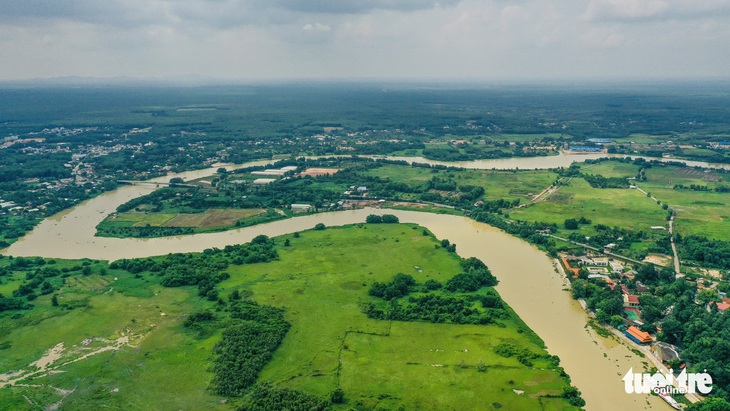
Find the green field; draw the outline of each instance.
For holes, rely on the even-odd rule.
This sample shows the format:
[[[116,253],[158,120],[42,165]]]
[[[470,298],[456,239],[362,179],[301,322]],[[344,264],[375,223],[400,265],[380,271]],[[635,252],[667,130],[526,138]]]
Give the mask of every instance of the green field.
[[[184,213],[135,211],[116,213],[109,216],[97,226],[98,234],[103,236],[120,237],[153,237],[169,235],[203,233],[219,231],[266,222],[285,217],[277,211],[257,208],[253,209],[209,209],[200,213]],[[189,230],[184,232],[169,232],[163,231],[158,233],[153,230],[158,228],[184,229]]]
[[[726,228],[730,219],[730,193],[714,192],[714,188],[727,185],[730,179],[727,174],[723,174],[712,171],[699,170],[689,167],[652,167],[646,171],[647,181],[638,183],[640,187],[649,192],[659,200],[667,204],[676,211],[675,224],[677,231],[682,235],[693,234],[721,240],[730,241],[730,231]],[[683,189],[672,189],[677,183],[686,186],[695,185],[708,187],[708,191],[699,191]]]
[[[563,187],[546,201],[520,209],[510,211],[510,217],[518,220],[548,222],[560,225],[568,218],[578,218],[582,216],[590,220],[594,224],[603,224],[610,227],[614,226],[631,230],[649,230],[650,226],[666,225],[666,213],[653,201],[638,191],[630,189],[601,189],[593,188],[581,178],[573,178],[568,185]]]
[[[164,288],[152,282],[137,278],[122,270],[109,270],[106,263],[90,264],[94,273],[85,277],[77,272],[66,278],[62,291],[57,291],[60,307],[52,307],[50,294],[33,300],[35,307],[29,311],[0,313],[0,374],[16,370],[31,370],[30,365],[59,343],[63,343],[64,349],[60,357],[50,368],[53,372],[17,382],[19,386],[0,388],[0,409],[31,410],[42,409],[63,399],[63,409],[98,409],[102,407],[121,409],[215,409],[220,407],[220,399],[207,394],[206,387],[210,377],[205,371],[211,341],[198,341],[181,332],[180,321],[190,312],[200,307],[200,299],[183,289]],[[74,361],[99,349],[113,345],[112,341],[125,336],[129,338],[129,342],[118,349],[99,353],[78,361]],[[15,276],[15,281],[8,282],[4,287],[17,288],[23,276]],[[75,266],[77,262],[59,260],[58,268]],[[102,268],[108,271],[105,275],[94,274]]]
[[[601,175],[607,178],[616,177],[635,177],[639,171],[640,167],[631,163],[625,163],[614,161],[606,161],[594,164],[583,164],[581,167],[581,172],[587,174]]]
[[[550,186],[557,179],[557,173],[545,170],[515,171],[483,170],[472,170],[456,171],[432,169],[397,165],[385,165],[368,171],[363,174],[380,177],[395,182],[401,182],[413,185],[423,184],[435,177],[442,178],[453,177],[458,185],[469,185],[483,187],[485,191],[484,198],[489,200],[502,199],[510,200],[519,199],[524,203]]]
[[[365,225],[306,232],[277,239],[279,259],[272,262],[228,267],[231,277],[219,285],[223,297],[236,290],[262,304],[283,307],[291,328],[272,360],[259,375],[259,381],[272,381],[276,386],[294,388],[325,398],[338,386],[344,390],[347,402],[335,409],[471,409],[492,409],[500,404],[507,409],[572,409],[559,395],[567,384],[545,353],[542,343],[513,313],[499,325],[463,325],[371,320],[362,312],[362,304],[374,299],[366,293],[373,281],[385,282],[398,272],[411,274],[420,282],[430,279],[444,281],[460,271],[458,256],[437,246],[434,237],[422,235],[423,228],[407,225]],[[134,275],[122,270],[112,270],[103,262],[90,264],[90,275],[71,271],[58,295],[62,307],[52,307],[49,294],[36,299],[32,311],[0,313],[0,374],[26,368],[59,343],[65,344],[63,354],[49,367],[55,372],[20,381],[17,386],[0,388],[0,409],[40,409],[60,401],[61,409],[98,409],[104,406],[119,409],[231,409],[238,401],[214,396],[207,388],[211,378],[211,348],[220,338],[220,332],[201,338],[180,326],[189,313],[216,306],[189,287],[165,288],[158,284],[158,275]],[[540,356],[531,366],[495,354],[494,347],[505,342]],[[126,336],[130,343],[74,362],[70,362]],[[3,287],[17,287],[24,276],[13,276]],[[57,267],[71,267],[79,263],[60,261]]]

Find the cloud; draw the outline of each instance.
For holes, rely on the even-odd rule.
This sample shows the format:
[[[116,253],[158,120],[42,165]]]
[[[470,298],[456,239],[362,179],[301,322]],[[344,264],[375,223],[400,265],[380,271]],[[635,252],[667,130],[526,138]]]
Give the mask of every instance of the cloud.
[[[379,10],[406,11],[412,11],[430,9],[440,7],[454,7],[462,1],[460,0],[349,0],[269,0],[268,3],[284,9],[301,12],[316,13],[347,14],[359,14]]]
[[[77,0],[73,1],[53,0],[0,0],[0,20],[8,24],[34,24],[42,20],[59,20],[85,22],[103,25],[135,27],[148,24],[167,25],[193,24],[221,28],[255,24],[288,23],[304,15],[328,14],[333,15],[360,15],[384,10],[400,12],[410,12],[458,5],[463,0],[255,0]]]
[[[590,21],[635,21],[640,22],[650,20],[666,20],[671,19],[684,20],[713,18],[722,16],[727,17],[730,12],[730,3],[725,0],[591,0],[586,9],[583,18]]]
[[[64,75],[129,76],[158,76],[186,74],[233,78],[306,77],[526,77],[626,75],[656,74],[659,69],[672,74],[686,70],[687,75],[722,75],[730,62],[726,44],[730,43],[730,0],[590,0],[586,2],[568,2],[561,0],[39,0],[0,0],[0,53],[3,57],[0,79]],[[692,61],[692,66],[679,66],[676,61]]]
[[[333,29],[331,27],[320,23],[308,23],[304,25],[302,29],[306,32],[318,32],[320,33],[329,32]]]

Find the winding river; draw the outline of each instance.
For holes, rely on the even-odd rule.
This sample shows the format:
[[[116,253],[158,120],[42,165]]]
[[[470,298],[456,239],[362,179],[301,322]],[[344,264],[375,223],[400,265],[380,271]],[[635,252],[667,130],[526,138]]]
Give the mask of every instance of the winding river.
[[[641,371],[645,360],[615,340],[602,338],[586,325],[587,315],[566,290],[567,284],[557,272],[552,261],[542,252],[530,244],[488,225],[464,217],[407,211],[387,210],[399,217],[400,221],[416,223],[429,228],[438,238],[446,238],[457,245],[457,252],[463,257],[478,257],[486,263],[500,282],[496,288],[503,298],[527,324],[544,340],[549,352],[561,358],[561,364],[572,379],[572,383],[582,391],[587,410],[609,410],[670,409],[657,397],[625,393],[621,378],[631,367]],[[311,228],[319,222],[332,226],[363,222],[368,214],[381,212],[367,209],[310,215],[224,232],[150,239],[123,239],[95,237],[95,226],[120,204],[153,191],[155,187],[125,186],[85,202],[71,209],[43,220],[33,231],[3,252],[9,256],[40,256],[58,258],[86,258],[112,260],[160,255],[175,252],[189,252],[245,242],[260,234],[275,236]],[[544,168],[564,166],[593,156],[550,156],[546,167],[545,158],[497,160],[452,165],[474,168]],[[215,168],[177,174],[187,180],[213,174]],[[268,163],[263,161],[228,168]],[[167,182],[172,175],[156,180]]]

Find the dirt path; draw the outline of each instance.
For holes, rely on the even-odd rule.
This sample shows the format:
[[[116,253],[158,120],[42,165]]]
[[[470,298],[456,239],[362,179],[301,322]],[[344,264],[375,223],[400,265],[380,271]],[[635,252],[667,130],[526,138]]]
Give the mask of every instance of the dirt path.
[[[563,185],[552,185],[541,192],[535,196],[528,203],[521,204],[517,207],[518,209],[546,201],[547,200],[561,189]],[[568,178],[565,183],[569,183],[572,178]]]
[[[67,350],[62,342],[51,348],[39,359],[31,363],[24,369],[7,373],[0,375],[0,389],[9,386],[14,386],[22,381],[32,377],[37,377],[46,375],[51,372],[56,371],[65,366],[108,351],[115,351],[129,345],[129,336],[123,336],[115,340],[111,341],[99,338],[93,339],[107,344],[77,357],[74,356],[89,349],[85,347],[93,340],[87,340]]]

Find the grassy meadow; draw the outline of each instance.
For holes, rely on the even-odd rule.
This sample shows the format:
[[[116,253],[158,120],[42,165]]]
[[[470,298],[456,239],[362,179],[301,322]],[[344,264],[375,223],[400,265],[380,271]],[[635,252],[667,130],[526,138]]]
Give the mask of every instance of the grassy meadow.
[[[498,170],[469,170],[457,171],[422,168],[398,165],[385,165],[365,172],[364,174],[380,177],[395,182],[401,182],[413,185],[424,184],[434,177],[443,178],[453,177],[458,185],[468,185],[482,187],[486,190],[484,198],[488,200],[502,199],[509,200],[519,199],[523,202],[529,201],[534,196],[546,189],[556,180],[557,174],[551,171],[545,170],[506,171]]]
[[[443,282],[460,272],[459,258],[442,247],[420,227],[410,225],[362,224],[354,226],[313,230],[277,238],[279,259],[273,262],[228,266],[229,278],[218,285],[224,300],[235,290],[261,304],[283,307],[291,328],[271,360],[259,375],[259,381],[270,381],[279,388],[293,388],[325,398],[338,387],[344,389],[346,402],[332,408],[346,410],[400,409],[491,409],[502,406],[506,409],[573,409],[560,395],[567,384],[554,364],[545,356],[535,359],[531,366],[496,354],[493,347],[506,342],[532,353],[545,355],[542,341],[513,314],[500,325],[464,325],[372,320],[363,313],[362,306],[373,299],[367,290],[374,281],[386,282],[399,272],[413,275],[419,283],[431,278]],[[220,305],[200,296],[194,287],[167,288],[160,285],[157,275],[110,269],[106,262],[86,262],[86,276],[78,270],[79,261],[58,261],[55,266],[71,268],[57,293],[59,306],[51,305],[51,294],[35,298],[33,310],[0,312],[0,373],[35,369],[30,365],[63,342],[62,354],[47,366],[47,371],[16,382],[16,386],[0,388],[0,409],[36,410],[57,404],[64,410],[99,409],[232,409],[239,400],[214,396],[210,391],[212,346],[220,339],[220,330],[204,337],[186,330],[182,324],[190,313]],[[21,270],[2,277],[1,292],[10,296],[26,277]],[[0,263],[7,266],[9,258],[3,258]]]
[[[181,330],[180,323],[191,312],[202,307],[199,298],[185,289],[162,287],[153,281],[137,278],[125,271],[109,269],[105,262],[91,264],[93,273],[89,275],[78,273],[70,275],[58,293],[59,307],[52,307],[51,295],[41,296],[33,301],[35,307],[28,311],[6,311],[0,315],[0,374],[18,370],[33,370],[32,363],[62,342],[64,349],[58,359],[49,366],[48,372],[18,381],[15,386],[0,388],[0,409],[29,410],[43,409],[60,401],[64,410],[98,409],[104,407],[115,409],[223,409],[219,399],[205,391],[211,375],[206,371],[213,341],[199,341]],[[16,275],[3,285],[4,289],[17,288],[23,276]],[[121,337],[127,337],[129,342],[115,350],[103,351]],[[71,266],[72,261],[59,261],[57,266]],[[98,274],[103,267],[105,275]]]
[[[602,224],[612,227],[618,227],[631,230],[649,230],[651,226],[666,225],[666,213],[653,201],[637,190],[629,189],[604,189],[594,188],[581,178],[573,178],[568,185],[564,186],[545,201],[520,209],[510,210],[510,217],[518,220],[554,223],[562,225],[565,219],[584,217],[590,220],[594,224]]]
[[[675,224],[677,231],[684,235],[693,234],[726,241],[730,241],[730,231],[726,226],[730,221],[730,193],[714,192],[715,187],[727,186],[730,179],[728,175],[710,171],[699,170],[689,167],[681,167],[669,166],[667,167],[654,167],[646,170],[647,181],[639,183],[640,187],[649,192],[659,200],[667,204],[676,211]],[[699,191],[684,189],[673,189],[678,184],[686,186],[694,185],[707,187],[709,191]]]

